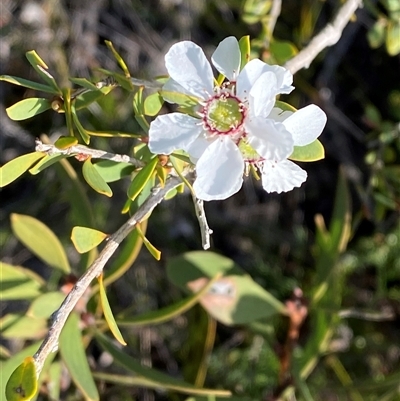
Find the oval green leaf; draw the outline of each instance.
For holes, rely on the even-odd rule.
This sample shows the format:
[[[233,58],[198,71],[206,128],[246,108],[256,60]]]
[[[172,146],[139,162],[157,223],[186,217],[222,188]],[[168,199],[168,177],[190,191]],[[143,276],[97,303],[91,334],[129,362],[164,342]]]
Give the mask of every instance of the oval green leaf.
[[[304,146],[294,146],[294,150],[291,156],[289,156],[289,159],[294,161],[309,162],[321,160],[325,157],[325,153],[324,148],[321,142],[318,139],[308,145]]]
[[[110,306],[108,300],[103,282],[103,275],[101,274],[98,279],[101,303],[104,315],[109,328],[112,333],[117,341],[124,346],[127,345],[119,329],[114,317]]]
[[[1,297],[2,301],[22,299],[31,299],[36,297],[42,293],[41,288],[45,286],[45,281],[39,276],[32,271],[19,266],[13,266],[0,261],[0,271],[1,269],[0,279]]]
[[[182,93],[170,91],[162,90],[159,93],[164,99],[165,100],[171,103],[174,103],[184,107],[192,107],[198,104],[201,100],[201,99],[194,96],[190,96]]]
[[[0,188],[4,187],[14,181],[30,168],[37,160],[39,160],[45,156],[45,153],[37,152],[26,154],[18,157],[10,161],[1,167],[0,168]]]
[[[99,90],[96,86],[95,84],[84,78],[69,78],[69,81],[73,83],[86,89],[94,91],[98,91]]]
[[[106,196],[110,197],[114,194],[111,189],[106,182],[93,165],[90,158],[83,163],[82,171],[84,178],[89,185],[97,192]]]
[[[36,175],[45,169],[58,162],[59,161],[69,156],[65,155],[59,154],[54,154],[52,155],[47,155],[40,160],[35,166],[30,169],[29,168],[29,173],[33,175]]]
[[[19,121],[27,119],[42,113],[47,110],[51,108],[51,102],[44,98],[28,98],[14,104],[6,109],[7,114],[9,118],[15,121]]]
[[[108,237],[108,235],[100,231],[90,228],[77,226],[72,229],[71,239],[76,249],[80,253],[85,253],[96,247],[98,245],[106,238]]]
[[[132,164],[121,162],[116,162],[109,160],[101,160],[100,162],[93,164],[98,173],[103,177],[104,181],[108,183],[117,181],[124,177],[129,175],[133,172],[135,168]]]
[[[33,357],[26,357],[21,365],[18,366],[17,369],[13,372],[6,385],[6,395],[7,401],[21,401],[30,400],[36,393],[38,385],[37,386],[36,369]]]
[[[47,330],[47,320],[44,318],[36,318],[28,316],[21,314],[8,314],[0,319],[0,326],[2,329],[1,333],[4,338],[13,339],[19,339],[23,340],[32,339],[40,339],[46,334]]]
[[[83,346],[83,341],[79,327],[79,318],[75,313],[71,313],[61,333],[59,343],[59,348],[61,356],[75,384],[81,391],[84,395],[85,399],[89,401],[99,401],[99,395],[91,373],[84,347]]]
[[[61,271],[64,273],[69,273],[71,269],[63,247],[54,233],[44,224],[38,220],[30,216],[17,214],[11,214],[11,225],[14,235],[29,249],[40,259],[48,265]]]
[[[250,53],[251,49],[250,44],[250,37],[251,36],[247,35],[242,37],[239,41],[239,46],[241,57],[240,71],[241,70],[242,70],[246,64],[250,61]]]
[[[76,137],[70,136],[62,136],[58,138],[54,144],[58,149],[62,149],[62,150],[70,148],[72,146],[76,146],[74,145],[78,144],[78,140]]]
[[[158,114],[161,109],[162,106],[164,101],[161,95],[157,92],[156,92],[152,94],[148,96],[147,96],[144,102],[144,111],[145,115],[152,116],[154,116]]]
[[[132,201],[136,199],[152,176],[156,166],[158,162],[158,158],[154,157],[146,166],[141,169],[132,181],[128,189],[127,194]]]
[[[53,292],[49,292],[41,295],[34,300],[30,305],[26,315],[35,318],[43,318],[48,319],[54,311],[55,311],[59,308],[65,297],[63,293],[59,291],[55,291]]]

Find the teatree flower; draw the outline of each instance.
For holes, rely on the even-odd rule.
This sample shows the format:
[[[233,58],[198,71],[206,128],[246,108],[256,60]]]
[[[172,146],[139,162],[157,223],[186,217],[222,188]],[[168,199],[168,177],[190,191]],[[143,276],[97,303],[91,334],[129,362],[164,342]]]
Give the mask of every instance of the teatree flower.
[[[163,90],[179,92],[198,99],[197,117],[178,112],[159,116],[151,123],[149,133],[149,148],[155,154],[169,154],[178,149],[184,149],[196,163],[196,179],[193,187],[198,198],[205,200],[225,199],[237,192],[242,186],[244,170],[251,164],[261,170],[264,188],[269,192],[293,189],[305,180],[304,174],[297,171],[299,167],[287,159],[293,151],[296,137],[316,138],[322,132],[321,122],[312,129],[302,117],[301,110],[285,119],[273,110],[276,96],[282,93],[289,93],[293,90],[291,73],[282,67],[269,65],[257,59],[250,61],[239,74],[241,56],[237,40],[230,36],[220,43],[212,57],[212,62],[216,69],[229,80],[216,87],[211,66],[200,47],[189,41],[180,42],[172,46],[165,57],[166,65],[170,78]],[[320,115],[325,115],[317,106],[313,106],[311,117],[321,121]],[[281,186],[273,181],[284,177],[285,184]],[[311,113],[304,113],[309,117]]]

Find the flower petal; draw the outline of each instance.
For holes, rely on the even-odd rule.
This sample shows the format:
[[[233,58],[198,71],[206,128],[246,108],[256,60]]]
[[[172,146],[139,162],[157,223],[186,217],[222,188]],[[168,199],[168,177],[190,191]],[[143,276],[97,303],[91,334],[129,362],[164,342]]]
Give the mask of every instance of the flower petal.
[[[193,96],[193,95],[190,91],[185,89],[184,87],[174,80],[170,78],[166,82],[163,86],[163,91],[172,92],[176,92],[185,94],[189,96]],[[167,102],[171,103],[173,102],[171,102],[166,99]]]
[[[188,147],[183,148],[190,156],[191,159],[195,164],[201,156],[209,145],[214,141],[212,140],[208,140],[203,136],[202,135],[194,139],[196,140],[187,146]]]
[[[149,148],[153,154],[169,154],[178,149],[185,149],[200,135],[203,129],[199,123],[199,119],[180,113],[172,113],[159,116],[150,124],[149,135]]]
[[[172,46],[165,56],[166,67],[170,77],[180,85],[188,92],[205,100],[213,91],[213,75],[211,66],[206,58],[202,49],[197,45],[190,41],[182,41]]]
[[[254,118],[245,122],[246,131],[248,132],[248,142],[257,152],[262,157],[268,160],[279,161],[288,158],[292,153],[294,148],[292,136],[282,123],[272,121],[272,120],[261,118]]]
[[[276,192],[278,193],[290,191],[296,187],[300,187],[303,182],[307,179],[307,173],[296,164],[288,160],[284,160],[276,163],[270,161],[266,161],[263,163],[262,174],[262,185],[266,192]]]
[[[250,107],[250,111],[252,115],[257,116],[264,117],[268,117],[269,114],[275,103],[275,98],[277,91],[277,81],[274,73],[270,72],[266,72],[261,75],[256,81],[250,91],[249,103]]]
[[[220,43],[215,51],[212,56],[212,60],[213,64],[220,73],[227,77],[229,81],[235,81],[239,73],[241,61],[241,57],[240,50],[238,42],[236,38],[232,36],[225,39]]]
[[[279,91],[278,93],[283,94],[288,94],[292,92],[294,88],[294,86],[292,86],[293,80],[293,76],[291,72],[283,67],[276,65],[270,65],[266,64],[265,71],[270,71],[274,72],[277,78]]]
[[[288,131],[290,131],[293,137],[294,143],[297,146],[305,146],[317,139],[325,126],[327,119],[326,114],[317,106],[312,104],[297,111],[285,120],[283,123]]]
[[[247,63],[243,69],[240,73],[237,80],[237,88],[236,93],[240,100],[244,101],[248,99],[249,94],[252,87],[258,78],[262,75],[264,66],[267,64],[258,59],[254,59]]]
[[[238,192],[242,185],[244,168],[244,161],[238,148],[228,136],[219,138],[209,145],[199,160],[196,166],[197,177],[194,183],[193,188],[197,197],[205,201],[225,199]]]

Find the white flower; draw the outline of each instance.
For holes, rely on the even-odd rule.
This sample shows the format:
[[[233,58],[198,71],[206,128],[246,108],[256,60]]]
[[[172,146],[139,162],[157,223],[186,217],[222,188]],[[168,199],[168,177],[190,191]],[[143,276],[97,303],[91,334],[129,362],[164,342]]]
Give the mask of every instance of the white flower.
[[[151,123],[149,133],[149,148],[155,154],[169,154],[178,149],[184,149],[196,163],[196,179],[193,187],[198,198],[205,200],[225,199],[237,192],[241,186],[246,165],[253,164],[260,168],[264,178],[269,184],[263,186],[269,188],[274,177],[281,176],[268,172],[268,162],[274,163],[275,168],[280,162],[291,163],[287,159],[293,151],[296,140],[292,131],[299,122],[297,118],[291,117],[286,120],[281,117],[275,118],[274,106],[276,95],[283,93],[289,93],[293,90],[291,73],[281,66],[270,66],[257,59],[250,61],[240,73],[240,52],[237,40],[233,37],[229,37],[220,43],[212,56],[212,64],[229,80],[216,88],[211,66],[200,47],[189,41],[180,42],[172,46],[165,57],[166,67],[171,79],[164,85],[164,90],[182,93],[198,99],[197,118],[183,113],[175,113],[159,116]],[[276,170],[290,171],[284,167]]]

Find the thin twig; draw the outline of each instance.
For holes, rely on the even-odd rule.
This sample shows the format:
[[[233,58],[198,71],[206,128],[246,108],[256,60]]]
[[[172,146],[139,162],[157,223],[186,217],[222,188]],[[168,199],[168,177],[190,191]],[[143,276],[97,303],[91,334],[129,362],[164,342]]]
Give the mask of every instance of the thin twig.
[[[74,155],[81,155],[89,157],[109,160],[117,162],[122,162],[129,163],[137,167],[143,167],[145,164],[141,161],[131,157],[127,155],[123,155],[110,153],[106,151],[89,148],[83,145],[75,145],[70,147],[66,149],[60,149],[55,146],[51,144],[45,144],[37,138],[36,142],[36,146],[35,150],[39,152],[44,152],[50,155],[58,154],[71,156]]]
[[[322,31],[311,40],[307,47],[302,50],[294,57],[285,64],[285,68],[291,71],[293,74],[303,68],[308,68],[311,63],[320,52],[327,47],[331,46],[338,42],[342,34],[343,30],[355,12],[362,4],[362,0],[348,0],[339,10],[339,11],[332,23],[327,25]]]
[[[38,377],[42,369],[45,361],[49,354],[56,351],[58,347],[58,342],[61,331],[65,324],[66,320],[78,301],[86,291],[92,281],[101,274],[106,263],[114,253],[120,244],[125,238],[135,227],[139,223],[161,202],[169,191],[177,186],[182,182],[177,177],[172,177],[167,180],[164,187],[156,187],[151,195],[139,209],[120,229],[110,236],[106,245],[98,257],[92,264],[85,273],[76,283],[71,291],[64,300],[60,307],[52,316],[52,322],[48,332],[40,347],[34,356],[37,375]]]
[[[275,27],[277,20],[281,13],[281,10],[282,0],[273,0],[270,13],[269,12],[269,17],[267,27],[267,32],[269,40],[270,41],[272,37]]]
[[[213,230],[209,228],[204,208],[204,204],[203,200],[196,198],[194,194],[192,194],[196,215],[199,223],[201,235],[203,249],[206,250],[210,248],[210,236],[213,232]]]

